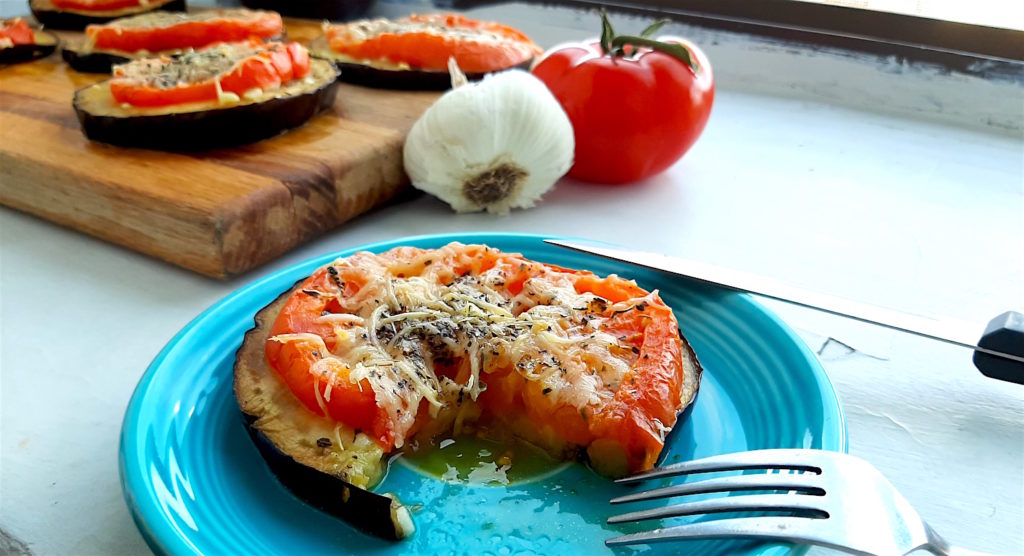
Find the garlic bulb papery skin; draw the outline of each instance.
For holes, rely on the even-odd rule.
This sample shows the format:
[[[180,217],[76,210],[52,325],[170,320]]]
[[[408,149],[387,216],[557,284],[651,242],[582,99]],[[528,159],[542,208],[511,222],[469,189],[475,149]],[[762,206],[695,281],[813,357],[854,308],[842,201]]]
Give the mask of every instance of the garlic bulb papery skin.
[[[570,121],[559,103],[544,84],[529,73],[517,69],[486,76],[482,81],[458,86],[441,96],[414,125],[407,138],[404,149],[404,165],[413,185],[447,202],[457,212],[486,211],[505,215],[513,208],[529,208],[571,168],[574,152],[574,135]]]

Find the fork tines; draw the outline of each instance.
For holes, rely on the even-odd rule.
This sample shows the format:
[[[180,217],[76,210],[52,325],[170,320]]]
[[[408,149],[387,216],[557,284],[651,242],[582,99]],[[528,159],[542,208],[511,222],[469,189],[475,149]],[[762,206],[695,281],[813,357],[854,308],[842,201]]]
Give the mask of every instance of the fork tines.
[[[772,516],[774,521],[781,519],[828,518],[824,499],[825,489],[821,468],[813,462],[816,455],[820,457],[821,452],[817,450],[788,450],[764,450],[716,456],[667,466],[616,481],[622,483],[634,483],[652,479],[691,474],[749,470],[795,470],[803,473],[765,473],[718,477],[659,488],[618,497],[609,502],[616,504],[707,493],[753,491],[773,491],[796,492],[811,496],[795,496],[783,493],[731,496],[708,500],[686,502],[665,507],[636,511],[614,516],[607,520],[610,524],[713,513],[762,511],[795,513],[802,517]],[[757,533],[761,526],[751,526],[752,522],[763,518],[738,518],[690,524],[621,536],[607,541],[608,545],[653,542],[683,538],[695,532],[706,538],[709,533],[727,536],[737,533]]]
[[[790,469],[820,473],[821,469],[813,463],[816,454],[820,454],[820,450],[767,449],[753,451],[719,455],[666,466],[632,476],[619,479],[615,482],[626,484],[659,478],[689,474],[744,470]]]

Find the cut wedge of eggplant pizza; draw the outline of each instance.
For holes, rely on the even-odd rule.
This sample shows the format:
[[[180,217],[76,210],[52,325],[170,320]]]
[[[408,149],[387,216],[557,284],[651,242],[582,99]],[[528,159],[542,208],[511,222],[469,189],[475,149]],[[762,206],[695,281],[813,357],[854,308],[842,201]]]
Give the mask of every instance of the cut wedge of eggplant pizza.
[[[280,40],[284,34],[283,23],[279,13],[244,9],[221,9],[183,13],[159,11],[118,19],[102,24],[93,24],[86,27],[84,39],[65,44],[62,50],[62,57],[73,69],[82,72],[109,73],[115,64],[127,63],[133,59],[176,55],[190,49],[199,49],[220,42],[232,42],[247,41],[253,37],[264,40]]]
[[[296,43],[263,42],[255,41],[244,43],[225,43],[168,57],[140,59],[115,67],[113,78],[78,90],[74,98],[74,107],[85,135],[92,140],[123,146],[183,151],[225,147],[253,142],[301,125],[318,113],[332,107],[337,88],[337,70],[324,60],[310,60],[306,48]]]
[[[90,24],[107,22],[116,19],[159,10],[181,12],[186,10],[186,0],[29,0],[30,10],[40,24],[47,28],[67,30],[81,30]]]
[[[514,28],[493,22],[480,21],[453,14],[425,14],[395,20],[381,19],[363,20],[324,26],[325,33],[311,42],[310,49],[313,56],[333,61],[341,71],[341,79],[347,82],[381,88],[421,90],[445,90],[451,87],[451,77],[448,71],[448,60],[453,57],[460,68],[470,80],[479,80],[486,74],[513,68],[526,68],[543,51],[530,38]]]
[[[23,18],[0,20],[0,64],[9,64],[34,60],[52,54],[59,44],[59,39],[53,34],[31,27]]]
[[[361,252],[321,267],[259,312],[235,359],[234,391],[251,436],[276,477],[299,497],[367,532],[390,539],[404,538],[414,531],[410,514],[395,496],[370,491],[386,472],[388,458],[401,452],[432,450],[443,437],[500,432],[529,442],[561,460],[584,459],[600,474],[615,477],[652,468],[658,461],[668,435],[697,394],[701,369],[671,310],[657,295],[617,276],[600,277],[586,271],[561,268],[484,246],[453,243],[438,249],[398,248],[379,254]]]

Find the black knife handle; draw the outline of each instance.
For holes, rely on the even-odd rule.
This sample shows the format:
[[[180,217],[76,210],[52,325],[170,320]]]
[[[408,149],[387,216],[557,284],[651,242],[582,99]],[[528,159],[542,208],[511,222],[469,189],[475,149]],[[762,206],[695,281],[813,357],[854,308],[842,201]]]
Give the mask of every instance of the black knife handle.
[[[1024,356],[1024,314],[1013,311],[1008,311],[991,320],[987,326],[978,344],[979,347],[1014,355]],[[975,350],[973,358],[975,366],[986,376],[996,379],[1024,385],[1024,363],[983,353]]]

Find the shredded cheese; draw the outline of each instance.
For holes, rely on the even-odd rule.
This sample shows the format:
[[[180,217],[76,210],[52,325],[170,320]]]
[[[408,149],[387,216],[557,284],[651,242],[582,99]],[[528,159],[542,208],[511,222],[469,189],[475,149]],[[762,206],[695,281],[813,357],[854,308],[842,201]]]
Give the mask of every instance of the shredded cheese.
[[[217,101],[221,104],[232,104],[240,102],[240,98],[237,94],[223,91],[219,77],[213,81],[214,82],[217,95]]]
[[[316,322],[338,324],[352,324],[363,325],[364,320],[361,316],[344,313],[329,313],[329,314],[318,317]]]
[[[464,415],[463,400],[476,400],[487,388],[487,375],[511,367],[527,380],[542,383],[551,401],[584,411],[611,398],[636,361],[636,352],[621,347],[617,338],[598,329],[607,311],[589,310],[596,305],[604,309],[612,305],[590,293],[577,293],[570,279],[555,272],[530,278],[516,296],[504,288],[505,279],[498,268],[445,281],[437,278],[441,270],[421,259],[418,270],[407,261],[389,267],[382,259],[365,252],[331,263],[336,268],[359,272],[366,280],[358,291],[347,297],[332,296],[344,313],[322,315],[315,321],[334,325],[335,344],[330,352],[322,338],[313,334],[281,334],[270,339],[279,342],[311,342],[323,355],[310,369],[316,378],[318,404],[325,398],[329,403],[332,384],[344,370],[350,383],[372,388],[379,407],[385,411],[398,448],[402,446],[414,423],[420,403],[425,400],[432,416],[444,407],[459,406],[454,425],[457,430]],[[454,365],[468,370],[468,377],[458,384],[450,376],[440,376],[437,369]],[[636,301],[615,310],[630,310],[643,301]],[[430,253],[439,258],[445,256],[446,247]],[[319,383],[326,382],[324,396],[320,396]]]
[[[261,98],[264,92],[263,89],[257,87],[245,91],[241,97],[247,100],[257,100]]]
[[[314,391],[317,402],[321,411],[324,416],[330,416],[325,403],[320,391],[320,385],[319,378],[314,378]]]
[[[339,452],[344,450],[344,444],[341,437],[341,431],[342,423],[337,423],[334,428],[335,442],[337,446],[337,449]]]

